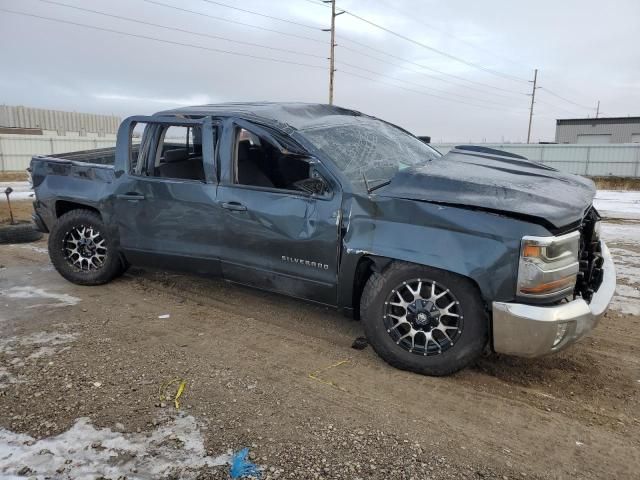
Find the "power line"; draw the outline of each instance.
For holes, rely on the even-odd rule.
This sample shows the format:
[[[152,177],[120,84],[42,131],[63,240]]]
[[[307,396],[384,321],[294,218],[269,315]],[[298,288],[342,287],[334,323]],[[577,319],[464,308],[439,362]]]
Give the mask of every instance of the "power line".
[[[368,49],[397,60],[414,65],[420,68],[428,70],[462,81],[501,91],[518,95],[527,95],[523,93],[472,80],[435,69],[389,53],[375,48],[355,40],[347,39],[348,41]],[[255,25],[228,19],[205,13],[174,6],[153,0],[142,0],[148,3],[159,5],[168,8],[219,20],[261,30],[320,43],[324,43],[324,41],[309,37],[267,28]],[[212,0],[201,0],[203,2],[228,8],[250,14],[279,21],[313,30],[322,30],[317,27],[299,22],[243,8],[238,7],[221,2]],[[343,9],[348,14],[375,27],[414,43],[437,52],[455,60],[467,62],[456,57],[428,46],[390,30],[384,27],[351,12]],[[352,51],[379,61],[384,62],[384,60],[349,47],[342,45],[343,49]],[[325,58],[318,55],[308,54],[301,52],[284,49],[278,49],[274,47],[264,47],[296,54],[306,55],[318,58]],[[582,108],[594,109],[576,103],[547,90],[547,92]],[[327,7],[329,6],[312,0],[305,0],[311,4]],[[235,41],[238,43],[244,43],[252,46],[256,45],[248,42]],[[435,76],[422,73],[441,81],[445,81]],[[161,28],[173,28],[160,25],[157,25]],[[184,31],[188,33],[199,35],[195,32]],[[232,41],[221,37],[217,37],[223,40]],[[472,63],[471,66],[479,66]],[[174,29],[178,31],[183,31],[180,29]],[[216,36],[209,36],[215,39]],[[492,71],[491,73],[501,73]],[[202,34],[204,37],[209,35]],[[490,92],[483,92],[487,94]]]
[[[242,8],[226,4],[222,2],[211,0],[200,0],[207,3],[216,5],[255,15],[267,18],[284,22],[295,25],[314,30],[318,30],[321,28],[282,18]]]
[[[361,46],[404,62],[410,63],[424,69],[428,70],[463,81],[493,89],[519,95],[524,95],[523,93],[467,79],[410,61],[377,49],[351,39],[346,40]],[[201,1],[262,17],[300,26],[313,30],[322,30],[320,28],[283,18],[255,11],[226,4],[222,2],[211,0],[201,0]],[[186,9],[163,3],[153,0],[142,0],[151,3],[161,5],[166,7],[223,20],[227,21],[229,20],[219,17],[213,17],[204,13]],[[290,36],[298,37],[300,36],[274,30],[262,28],[261,29]],[[375,59],[376,57],[365,54],[349,47],[341,46],[343,49],[353,51]],[[330,7],[330,6],[310,0],[306,0],[318,6]],[[325,43],[314,38],[313,41]],[[232,22],[241,24],[246,25],[240,22]],[[250,25],[256,28],[261,28],[253,25]],[[311,39],[308,37],[302,37],[306,39]]]
[[[575,115],[582,115],[574,111],[561,107],[556,104],[551,103],[538,99],[536,99],[536,103],[539,103],[570,114]]]
[[[112,33],[124,36],[148,40],[168,44],[225,54],[256,59],[317,69],[326,69],[322,66],[285,60],[213,48],[184,42],[180,42],[139,34],[131,33],[109,28],[95,26],[82,23],[23,12],[0,8],[0,11],[12,14],[75,26],[83,28]],[[492,105],[482,105],[468,102],[452,98],[444,97],[416,90],[381,80],[364,76],[346,70],[342,70],[343,73],[355,77],[391,86],[395,88],[438,99],[477,107],[479,108],[504,110],[504,108],[496,107]],[[392,77],[388,77],[397,81],[403,81]],[[357,66],[350,66],[357,68]]]
[[[543,90],[549,94],[576,106],[589,110],[596,110],[596,109],[592,107],[588,107],[573,101],[557,94],[544,87],[540,87],[541,90]]]
[[[225,37],[192,31],[176,27],[172,27],[145,21],[117,15],[67,4],[51,0],[36,0],[45,3],[60,6],[94,14],[144,25],[156,27],[168,30],[210,38],[248,46],[261,48],[293,54],[322,59],[327,58],[322,55],[317,55],[300,51],[268,46],[255,43],[232,39]]]
[[[434,25],[417,19],[410,14],[403,10],[394,6],[387,1],[383,0],[382,2],[389,8],[402,14],[416,23],[440,32],[454,39],[459,42],[467,45],[475,49],[489,54],[499,59],[504,60],[513,64],[519,65],[529,69],[530,67],[518,61],[509,58],[504,55],[498,54],[469,41],[445,31],[445,30]]]
[[[301,54],[324,59],[325,57],[311,54],[255,44],[249,42],[237,41],[223,37],[195,32],[178,28],[170,27],[158,24],[107,13],[105,12],[79,7],[52,0],[37,0],[43,3],[70,8],[81,11],[127,21],[139,24],[147,25],[180,32],[203,36],[209,38],[220,39],[234,43],[260,47],[291,53]],[[430,90],[456,97],[474,100],[473,98],[455,94],[416,83],[386,75],[382,73],[371,70],[355,65],[343,62],[348,67],[374,74],[379,76],[406,83],[415,85],[424,88],[430,88]],[[484,103],[492,103],[482,100],[480,100]],[[502,106],[508,107],[506,104]]]
[[[216,20],[243,26],[252,28],[268,32],[305,40],[325,45],[326,41],[307,36],[290,33],[264,27],[221,17],[193,10],[183,8],[153,0],[141,0],[148,3],[157,5],[176,10],[209,18]]]
[[[520,92],[505,89],[467,79],[419,64],[368,46],[359,42],[348,40],[356,44],[359,44],[368,49],[379,52],[390,57],[415,65],[423,69],[432,71],[468,82],[519,95],[527,95]],[[156,1],[157,0],[142,0],[146,2],[189,13],[225,20],[226,19],[209,15],[205,13],[182,8]],[[374,56],[346,46],[341,45],[341,48],[372,58],[385,63],[392,64],[386,60],[380,59]],[[290,36],[298,36],[284,32],[271,29],[266,29],[249,24],[234,21],[233,23],[238,23],[244,25],[262,29],[272,32]],[[402,68],[408,71],[424,75],[446,83],[447,81],[442,79],[437,76],[411,70],[396,64],[397,67]],[[484,91],[476,88],[479,92],[500,96],[504,98],[510,98],[506,96]],[[256,15],[263,16],[262,13],[241,9],[242,11]],[[236,8],[217,2],[210,1],[210,3],[227,6],[230,8]],[[324,44],[326,42],[306,37],[302,37]],[[282,19],[278,17],[268,16],[268,17],[288,22],[286,19]],[[475,88],[464,85],[465,88]],[[210,0],[201,0],[205,2]]]
[[[494,90],[517,95],[528,95],[525,93],[496,86],[482,82],[465,78],[457,75],[442,71],[399,56],[352,39],[341,34],[342,39],[366,49],[397,60],[409,64],[416,66],[422,69],[437,73],[441,75]],[[353,48],[340,43],[339,48],[357,53],[382,62],[387,62],[387,61]],[[326,6],[311,0],[304,0],[317,6]],[[433,78],[443,82],[447,81],[433,75]],[[465,88],[473,88],[466,86],[465,84]]]
[[[481,105],[467,102],[451,98],[443,97],[436,95],[398,85],[388,82],[374,78],[369,77],[355,73],[344,70],[339,70],[339,72],[358,78],[386,85],[403,90],[415,93],[421,95],[439,99],[452,102],[463,104],[480,108],[487,109],[487,108],[496,110],[505,111],[505,109],[501,108],[497,108],[485,105]]]
[[[528,80],[512,75],[469,61],[436,48],[385,27],[344,8],[340,8],[348,15],[383,31],[420,47],[451,59],[464,64],[510,80],[522,82],[528,82]],[[311,3],[318,5],[322,5],[311,0],[305,0]]]
[[[490,92],[486,90],[471,86],[454,82],[447,80],[435,75],[408,68],[398,63],[390,62],[386,60],[367,53],[360,50],[345,46],[341,42],[338,46],[344,50],[353,52],[385,64],[392,65],[398,68],[411,72],[426,76],[445,83],[464,87],[465,88],[475,90],[482,93],[508,99],[514,99],[514,97],[500,94],[495,92]],[[425,70],[431,71],[463,81],[493,89],[510,93],[516,95],[528,95],[524,93],[505,89],[467,79],[435,69],[420,64],[370,47],[366,47],[373,51],[377,51],[405,63],[417,66]]]
[[[460,98],[474,101],[478,101],[492,105],[500,106],[508,108],[512,108],[513,106],[494,102],[490,100],[485,100],[466,96],[438,89],[414,82],[387,75],[383,73],[363,67],[345,62],[339,60],[339,64],[357,70],[376,75],[380,77],[389,79],[426,89],[456,98]]]
[[[317,69],[324,69],[327,67],[268,57],[225,50],[188,43],[169,40],[138,34],[131,33],[113,29],[90,25],[49,17],[23,12],[14,11],[0,7],[0,11],[8,13],[51,21],[101,31],[132,37],[160,42],[162,43],[187,47],[219,53],[268,61]]]

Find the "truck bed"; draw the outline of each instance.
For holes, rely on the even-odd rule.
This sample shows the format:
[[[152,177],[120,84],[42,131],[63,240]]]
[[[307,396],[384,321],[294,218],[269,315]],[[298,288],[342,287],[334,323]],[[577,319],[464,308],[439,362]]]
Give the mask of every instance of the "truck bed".
[[[51,155],[44,157],[46,158],[62,160],[68,160],[74,162],[95,164],[98,165],[109,165],[113,166],[115,162],[115,157],[116,147],[107,147],[104,148],[56,154]]]

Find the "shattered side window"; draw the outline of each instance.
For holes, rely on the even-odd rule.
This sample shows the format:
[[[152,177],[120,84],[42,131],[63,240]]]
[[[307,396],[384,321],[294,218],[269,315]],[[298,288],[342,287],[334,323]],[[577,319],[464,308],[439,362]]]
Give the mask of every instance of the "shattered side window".
[[[327,125],[305,129],[300,132],[317,148],[330,157],[348,178],[355,184],[363,184],[365,176],[369,187],[388,181],[400,170],[425,163],[439,157],[439,153],[421,141],[398,128],[376,119],[360,117],[356,123],[333,125]]]

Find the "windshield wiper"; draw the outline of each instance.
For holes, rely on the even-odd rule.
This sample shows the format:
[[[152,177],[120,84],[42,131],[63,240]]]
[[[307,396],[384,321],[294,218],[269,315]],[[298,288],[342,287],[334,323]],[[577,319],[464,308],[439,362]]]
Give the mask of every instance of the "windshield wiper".
[[[386,180],[388,181],[381,182],[381,183],[369,188],[367,188],[367,190],[369,194],[374,191],[382,187],[390,184],[391,182],[391,180]]]
[[[365,174],[363,170],[362,175],[368,195],[377,189],[387,185],[391,183],[391,179],[381,182],[381,183],[374,186],[370,187]]]

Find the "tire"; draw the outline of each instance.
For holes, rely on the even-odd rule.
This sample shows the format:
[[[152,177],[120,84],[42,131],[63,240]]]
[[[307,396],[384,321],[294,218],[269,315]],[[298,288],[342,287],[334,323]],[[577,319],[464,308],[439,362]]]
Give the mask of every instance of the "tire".
[[[13,225],[0,225],[0,244],[12,244],[33,242],[42,238],[43,234],[35,229],[34,223],[29,222],[19,222]]]
[[[115,244],[114,239],[110,237],[100,216],[95,212],[83,209],[76,209],[63,214],[54,225],[49,236],[48,246],[50,258],[57,271],[67,280],[78,285],[99,285],[107,283],[124,272],[125,268]],[[83,241],[91,240],[88,245],[78,245]]]
[[[367,338],[377,354],[393,367],[431,376],[443,376],[452,374],[466,367],[481,355],[488,339],[488,319],[483,301],[475,284],[467,278],[442,270],[404,262],[394,262],[381,273],[373,273],[365,285],[360,304],[361,318]],[[402,302],[409,304],[403,307],[397,306]],[[435,297],[431,286],[435,282]],[[432,302],[439,294],[441,299]],[[411,292],[418,290],[418,295]]]

